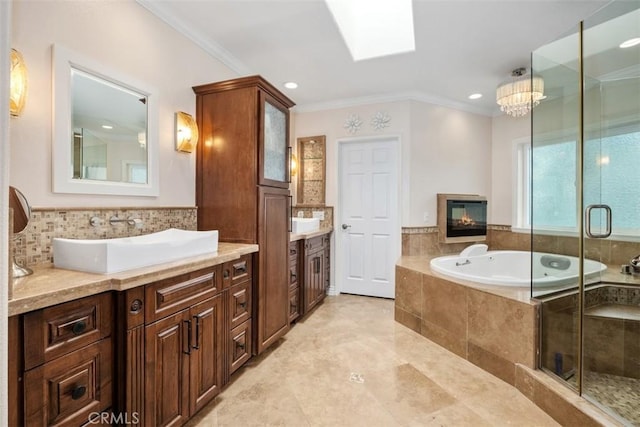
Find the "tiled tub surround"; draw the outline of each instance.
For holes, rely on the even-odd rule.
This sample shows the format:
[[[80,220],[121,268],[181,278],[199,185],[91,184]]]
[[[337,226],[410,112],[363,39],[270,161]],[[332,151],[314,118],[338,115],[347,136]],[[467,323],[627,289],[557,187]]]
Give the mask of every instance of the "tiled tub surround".
[[[402,227],[402,256],[414,256],[423,255],[433,257],[441,255],[455,254],[460,252],[471,243],[444,244],[438,242],[438,227]],[[640,242],[633,242],[605,239],[586,239],[585,248],[587,258],[597,259],[608,265],[615,266],[618,270],[620,265],[628,264],[630,259],[640,253]],[[531,237],[530,233],[513,232],[510,226],[502,225],[488,225],[486,245],[487,244],[490,250],[516,250],[531,251]],[[544,252],[576,256],[578,247],[577,237],[536,234],[534,238],[534,248],[536,252]]]
[[[53,260],[52,241],[53,237],[85,239],[99,239],[123,237],[142,235],[165,230],[169,228],[178,228],[186,230],[197,230],[197,207],[165,207],[143,208],[131,207],[133,208],[94,208],[90,209],[82,208],[33,208],[26,232],[17,239],[11,242],[16,258],[21,265],[33,266],[44,264],[51,264]],[[109,220],[113,215],[122,219],[137,218],[142,220],[141,229],[124,223],[110,225]],[[102,224],[96,227],[91,226],[89,222],[92,217],[99,217]]]
[[[402,256],[427,256],[432,257],[459,253],[474,242],[456,243],[443,243],[439,242],[439,229],[435,226],[430,227],[402,227]],[[511,226],[493,225],[487,225],[487,240],[477,242],[487,244],[491,250],[505,250],[509,249],[530,251],[530,238],[529,234],[521,233],[511,233]]]
[[[396,284],[395,317],[397,321],[511,384],[515,384],[516,363],[532,368],[536,367],[537,317],[538,304],[530,301],[528,289],[498,288],[444,279],[431,271],[428,257],[402,256],[396,267]]]
[[[529,289],[492,287],[463,281],[451,281],[431,272],[429,265],[430,257],[420,256],[402,256],[396,266],[395,320],[514,386],[562,425],[598,426],[602,425],[619,426],[624,425],[536,368],[536,351],[539,331],[537,317],[540,310],[540,303],[529,299]]]

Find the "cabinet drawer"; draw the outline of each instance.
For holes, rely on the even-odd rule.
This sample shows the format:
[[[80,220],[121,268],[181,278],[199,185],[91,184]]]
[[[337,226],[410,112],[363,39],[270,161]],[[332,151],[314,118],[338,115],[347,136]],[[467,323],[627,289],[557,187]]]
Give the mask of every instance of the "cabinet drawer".
[[[251,294],[252,282],[249,281],[232,287],[229,291],[229,312],[230,328],[234,328],[247,320],[251,317],[252,301]]]
[[[220,276],[221,266],[214,266],[166,279],[150,284],[145,287],[145,322],[149,323],[177,312],[205,299],[213,296],[219,292],[221,288],[221,280]]]
[[[299,305],[300,297],[300,288],[296,287],[295,289],[289,291],[289,321],[291,322],[298,318],[300,313],[300,303]]]
[[[28,313],[24,317],[24,345],[25,371],[58,357],[97,341],[111,334],[112,320],[112,296],[110,292],[85,298]]]
[[[295,264],[290,264],[289,281],[290,289],[292,289],[298,286],[298,267],[297,263]]]
[[[248,320],[232,330],[230,336],[229,361],[229,374],[231,374],[244,364],[251,356],[251,321]]]
[[[222,270],[223,282],[223,288],[227,288],[234,285],[252,279],[252,255],[248,254],[243,256],[238,260],[228,262],[223,264]]]
[[[318,236],[306,240],[305,243],[305,255],[309,254],[309,253],[319,249],[323,248],[325,244],[325,241],[324,236]]]
[[[299,254],[299,241],[289,242],[289,255],[292,260],[297,258]]]
[[[111,364],[111,339],[107,338],[28,371],[25,374],[25,424],[41,426],[76,426],[85,424],[92,413],[97,413],[110,407],[112,395]]]

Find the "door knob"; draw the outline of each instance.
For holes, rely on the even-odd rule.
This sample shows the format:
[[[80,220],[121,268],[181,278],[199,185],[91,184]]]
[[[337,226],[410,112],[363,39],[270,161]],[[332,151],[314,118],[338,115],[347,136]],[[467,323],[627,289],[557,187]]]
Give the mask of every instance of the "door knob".
[[[346,230],[352,226],[347,224],[342,224],[342,229],[345,230]]]

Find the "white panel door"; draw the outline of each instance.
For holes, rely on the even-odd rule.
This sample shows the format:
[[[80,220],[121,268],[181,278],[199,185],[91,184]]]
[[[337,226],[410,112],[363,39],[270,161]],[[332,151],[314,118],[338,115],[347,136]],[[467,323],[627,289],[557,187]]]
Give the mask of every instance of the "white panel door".
[[[340,260],[340,292],[390,298],[395,297],[395,264],[400,251],[398,217],[398,198],[397,189],[398,177],[397,158],[398,144],[397,139],[380,139],[342,143],[340,150],[340,223],[337,227]]]

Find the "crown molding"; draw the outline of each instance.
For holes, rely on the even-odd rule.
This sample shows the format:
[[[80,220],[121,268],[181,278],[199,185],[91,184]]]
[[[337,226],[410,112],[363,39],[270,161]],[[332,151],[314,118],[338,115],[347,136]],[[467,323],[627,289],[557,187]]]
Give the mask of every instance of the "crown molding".
[[[445,98],[427,94],[422,92],[401,92],[397,93],[383,94],[351,98],[347,98],[317,103],[298,104],[292,110],[297,113],[303,113],[339,109],[372,104],[405,101],[416,101],[446,107],[464,111],[485,116],[493,116],[495,113],[494,109],[489,109],[478,107],[474,107],[467,104],[450,100]]]
[[[485,116],[495,116],[501,114],[497,110],[478,107],[421,92],[399,92],[401,93],[382,94],[352,98],[347,98],[329,101],[296,105],[292,110],[297,113],[331,110],[371,104],[404,101],[416,101],[451,108]],[[136,0],[136,2],[160,19],[193,42],[222,63],[241,76],[255,74],[251,69],[220,45],[206,38],[198,31],[194,30],[172,14],[161,1],[151,0]]]
[[[173,28],[178,32],[188,38],[201,48],[235,72],[240,75],[247,75],[254,74],[251,69],[220,45],[206,38],[198,31],[193,29],[177,18],[165,7],[161,1],[147,0],[136,0],[136,2]]]

